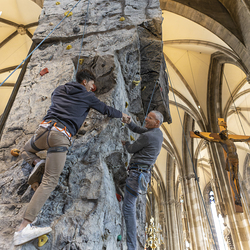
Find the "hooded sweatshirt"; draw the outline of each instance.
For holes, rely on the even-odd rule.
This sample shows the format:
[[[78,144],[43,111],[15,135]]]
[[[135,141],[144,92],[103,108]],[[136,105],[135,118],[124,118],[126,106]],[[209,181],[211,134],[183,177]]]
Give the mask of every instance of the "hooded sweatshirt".
[[[55,119],[62,123],[69,131],[73,136],[77,133],[85,119],[91,107],[104,115],[106,114],[108,117],[117,118],[121,118],[123,113],[109,106],[102,102],[95,96],[93,92],[88,92],[84,86],[77,82],[70,82],[63,85],[57,87],[52,94],[51,99],[51,105],[44,119],[44,120],[51,119]]]

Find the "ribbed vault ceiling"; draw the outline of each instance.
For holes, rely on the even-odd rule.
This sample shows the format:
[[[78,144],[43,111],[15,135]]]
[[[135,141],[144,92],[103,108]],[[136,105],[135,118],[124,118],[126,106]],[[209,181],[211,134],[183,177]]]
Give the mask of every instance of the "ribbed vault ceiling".
[[[39,5],[30,0],[0,0],[0,13],[1,11],[0,20],[0,65],[0,83],[2,83],[8,76],[23,60],[26,57],[32,43],[31,39],[36,28],[38,24],[38,18],[41,11],[41,7],[37,6]],[[15,72],[0,88],[0,115],[3,113],[4,109],[21,69],[21,68]]]
[[[193,149],[189,148],[190,152],[183,152],[183,145],[190,140],[188,135],[183,136],[183,131],[197,130],[202,131],[211,131],[210,121],[214,111],[219,112],[220,116],[227,121],[229,133],[244,135],[250,135],[249,118],[249,84],[246,79],[246,74],[244,65],[239,63],[239,58],[226,39],[222,39],[225,33],[229,31],[239,44],[242,39],[239,29],[225,7],[217,0],[210,1],[162,0],[161,4],[163,11],[163,50],[167,65],[167,69],[170,79],[170,90],[169,94],[171,115],[173,120],[172,124],[164,124],[162,129],[165,134],[164,146],[156,163],[162,174],[165,186],[166,188],[174,178],[176,182],[179,176],[189,175],[194,171],[190,165]],[[197,174],[200,181],[202,191],[211,178],[210,166],[211,162],[209,157],[207,145],[204,141],[198,139],[194,139],[194,151],[195,155],[198,159],[197,164]],[[246,143],[236,143],[240,160],[240,174],[243,175],[243,165],[246,155],[249,150]],[[217,102],[212,102],[213,96],[207,92],[215,88],[220,94],[221,99]],[[213,22],[220,27],[221,34],[216,34],[212,32],[213,28]],[[168,157],[174,158],[173,164],[169,165]],[[208,20],[211,22],[202,22],[201,26],[196,20]],[[183,11],[185,8],[192,11],[192,15]],[[176,169],[174,171],[165,168],[166,167]],[[191,120],[186,118],[191,116]],[[190,169],[186,169],[187,164]]]

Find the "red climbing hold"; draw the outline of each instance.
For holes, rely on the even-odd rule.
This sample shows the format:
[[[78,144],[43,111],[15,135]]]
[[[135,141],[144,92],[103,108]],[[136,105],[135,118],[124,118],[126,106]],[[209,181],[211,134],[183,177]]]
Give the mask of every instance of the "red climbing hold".
[[[45,74],[49,73],[48,68],[44,68],[40,73],[41,76],[45,75]]]
[[[92,91],[95,92],[97,89],[96,85],[94,84],[93,83],[93,87]]]
[[[116,193],[116,194],[117,199],[120,203],[122,199],[122,196]]]

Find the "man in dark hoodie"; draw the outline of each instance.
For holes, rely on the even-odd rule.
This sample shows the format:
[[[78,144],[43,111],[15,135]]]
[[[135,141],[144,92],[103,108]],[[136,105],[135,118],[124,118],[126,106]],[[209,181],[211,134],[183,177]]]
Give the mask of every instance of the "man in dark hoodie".
[[[77,82],[70,82],[56,88],[52,94],[51,101],[52,103],[43,121],[39,126],[33,137],[25,144],[22,156],[25,161],[34,166],[34,168],[29,177],[28,182],[35,191],[33,196],[25,211],[22,222],[14,236],[14,245],[20,245],[40,236],[49,233],[52,229],[49,227],[36,227],[31,224],[35,219],[44,204],[57,184],[65,163],[67,150],[71,143],[71,137],[77,133],[84,121],[91,107],[92,108],[103,114],[113,118],[122,118],[125,123],[130,117],[123,113],[107,105],[99,100],[91,91],[94,87],[95,76],[90,71],[85,69],[77,73],[76,78]],[[47,156],[46,161],[39,158],[36,153],[43,150],[47,150]],[[41,183],[39,187],[40,180]]]

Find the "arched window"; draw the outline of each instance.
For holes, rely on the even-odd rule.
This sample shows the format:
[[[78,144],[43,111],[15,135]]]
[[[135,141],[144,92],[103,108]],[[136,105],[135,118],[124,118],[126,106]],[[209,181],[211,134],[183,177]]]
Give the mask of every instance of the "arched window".
[[[215,202],[214,195],[213,191],[210,191],[209,196],[210,203],[213,217],[214,222],[217,235],[217,237],[219,245],[220,250],[228,250],[227,244],[224,239],[223,232],[225,228],[223,224],[224,222],[224,221],[221,215],[217,216],[216,207]]]

